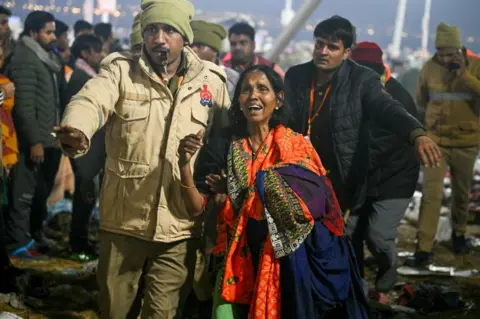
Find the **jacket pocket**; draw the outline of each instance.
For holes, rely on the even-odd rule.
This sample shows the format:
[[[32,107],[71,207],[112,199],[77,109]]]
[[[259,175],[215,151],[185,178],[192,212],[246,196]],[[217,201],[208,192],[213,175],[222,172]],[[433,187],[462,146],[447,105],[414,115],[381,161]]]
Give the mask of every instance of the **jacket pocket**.
[[[151,193],[154,188],[148,180],[147,176],[150,171],[149,165],[145,164],[107,157],[104,184],[102,189],[101,206],[101,220],[110,226],[116,228],[141,230],[145,228],[145,224],[148,218],[148,213],[151,207],[147,198]]]
[[[124,141],[128,144],[135,144],[144,141],[145,137],[145,132],[147,127],[150,110],[150,103],[147,96],[143,95],[126,95],[130,98],[125,98],[117,104],[111,125],[111,138],[117,141]]]
[[[458,127],[461,133],[474,133],[479,131],[479,124],[472,121],[463,121],[465,122],[460,122],[458,125]]]
[[[208,108],[199,106],[192,106],[192,110],[191,115],[192,123],[197,125],[200,129],[202,127],[207,128],[208,124],[209,116],[209,112],[210,112]]]
[[[122,159],[115,159],[107,156],[106,165],[107,170],[111,171],[120,178],[124,179],[135,178],[142,178],[148,175],[150,168],[151,167],[147,164],[124,160]]]

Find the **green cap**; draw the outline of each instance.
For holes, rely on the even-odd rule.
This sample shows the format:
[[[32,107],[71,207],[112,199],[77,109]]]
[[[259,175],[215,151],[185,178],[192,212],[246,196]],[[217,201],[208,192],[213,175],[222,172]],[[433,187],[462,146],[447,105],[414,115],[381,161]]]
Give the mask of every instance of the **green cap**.
[[[193,5],[190,1],[184,0],[142,0],[141,7],[142,11],[141,20],[141,27],[142,33],[147,25],[158,23],[168,24],[177,30],[189,43],[193,43],[193,32],[190,23],[194,16],[195,10]]]
[[[132,31],[130,35],[131,46],[133,47],[133,46],[144,43],[143,42],[142,31],[140,23],[141,17],[141,13],[138,13],[133,20]]]
[[[199,20],[191,21],[191,25],[194,35],[194,43],[203,44],[209,46],[218,52],[221,52],[222,42],[227,36],[227,31],[220,25]]]
[[[442,22],[438,26],[436,32],[436,43],[435,41],[436,48],[455,48],[459,49],[463,48],[461,37],[461,33],[459,28],[455,26],[446,24]]]

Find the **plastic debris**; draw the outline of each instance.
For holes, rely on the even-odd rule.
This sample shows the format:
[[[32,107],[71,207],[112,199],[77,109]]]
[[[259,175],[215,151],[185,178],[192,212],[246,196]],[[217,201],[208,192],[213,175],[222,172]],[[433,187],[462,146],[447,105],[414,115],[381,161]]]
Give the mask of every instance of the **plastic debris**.
[[[404,266],[397,268],[397,274],[405,276],[433,276],[454,277],[474,277],[479,274],[478,270],[474,269],[462,270],[457,270],[453,267],[445,267],[430,265],[424,268],[416,268],[412,267]]]
[[[21,301],[17,295],[12,293],[11,295],[10,293],[10,298],[9,305],[13,308],[19,310],[25,310],[26,308],[25,304]]]
[[[398,252],[397,255],[399,257],[412,257],[414,256],[414,252],[406,251],[400,251],[402,252]]]
[[[0,319],[23,319],[23,317],[21,317],[15,314],[8,312],[0,312]]]

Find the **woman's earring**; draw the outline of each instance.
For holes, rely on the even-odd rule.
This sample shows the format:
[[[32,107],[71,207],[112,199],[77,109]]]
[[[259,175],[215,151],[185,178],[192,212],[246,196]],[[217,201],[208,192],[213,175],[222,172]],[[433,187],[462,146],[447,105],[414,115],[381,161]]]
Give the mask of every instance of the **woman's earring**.
[[[276,102],[277,107],[276,105],[275,110],[278,110],[279,108],[280,101],[278,99]]]

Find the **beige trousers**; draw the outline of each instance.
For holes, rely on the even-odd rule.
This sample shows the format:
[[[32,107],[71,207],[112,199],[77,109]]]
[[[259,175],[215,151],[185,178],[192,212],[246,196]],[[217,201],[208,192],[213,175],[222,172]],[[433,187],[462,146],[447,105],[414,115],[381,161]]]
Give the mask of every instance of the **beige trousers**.
[[[434,240],[436,234],[438,221],[440,216],[441,204],[443,198],[444,180],[448,167],[450,166],[452,195],[452,206],[451,210],[452,216],[453,230],[456,235],[464,235],[468,219],[468,207],[470,190],[475,162],[478,151],[478,147],[462,148],[452,148],[440,147],[442,154],[442,159],[439,168],[425,168],[423,180],[422,199],[419,215],[418,246],[418,250],[429,252],[432,251]]]
[[[199,244],[199,240],[191,239],[170,243],[151,242],[109,232],[100,232],[100,248],[97,278],[99,285],[99,299],[100,317],[116,319],[135,318],[140,314],[142,319],[180,319],[183,306],[192,288],[194,272]]]

